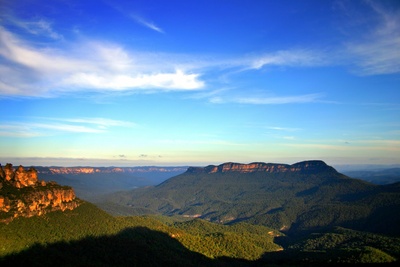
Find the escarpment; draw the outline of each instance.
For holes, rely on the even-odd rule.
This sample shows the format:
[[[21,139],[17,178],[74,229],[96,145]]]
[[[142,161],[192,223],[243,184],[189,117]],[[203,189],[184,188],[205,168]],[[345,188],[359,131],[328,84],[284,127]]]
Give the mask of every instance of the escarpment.
[[[79,201],[76,197],[73,188],[66,186],[61,186],[52,181],[48,183],[38,180],[37,171],[33,168],[26,170],[21,166],[15,169],[13,168],[12,164],[7,164],[4,168],[0,165],[0,222],[9,222],[18,217],[26,217],[39,216],[49,212],[60,210],[62,211],[71,210],[79,206]]]
[[[210,165],[206,167],[189,167],[186,173],[224,173],[229,172],[250,173],[255,172],[278,173],[303,173],[303,174],[327,172],[332,172],[336,173],[335,169],[329,166],[324,162],[319,160],[314,160],[312,161],[306,161],[297,163],[292,165],[257,162],[247,164],[233,163],[232,162],[226,163],[216,166],[214,165]]]

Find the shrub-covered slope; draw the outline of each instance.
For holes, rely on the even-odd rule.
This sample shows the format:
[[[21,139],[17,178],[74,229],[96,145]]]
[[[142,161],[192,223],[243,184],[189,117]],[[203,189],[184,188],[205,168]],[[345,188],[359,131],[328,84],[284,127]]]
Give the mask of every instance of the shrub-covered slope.
[[[205,266],[225,263],[218,257],[237,259],[239,263],[243,260],[257,260],[265,253],[282,249],[279,245],[273,243],[274,234],[279,232],[260,226],[241,225],[225,226],[211,223],[203,220],[189,221],[176,223],[168,218],[156,217],[113,217],[89,203],[83,202],[80,206],[71,211],[58,211],[39,216],[28,218],[18,218],[8,224],[0,223],[0,258],[6,263],[25,261],[36,266],[67,265],[124,266],[128,264],[150,266],[170,265],[181,266]],[[126,261],[121,261],[120,257],[125,257]],[[59,263],[60,258],[66,261]],[[115,264],[110,263],[115,260]]]
[[[398,238],[366,233],[340,228],[330,231],[311,235],[295,240],[291,239],[287,242],[281,242],[288,238],[275,230],[261,226],[239,223],[228,226],[197,219],[177,222],[170,218],[158,216],[112,217],[89,203],[83,202],[77,209],[62,212],[58,211],[30,218],[18,218],[8,224],[0,223],[0,266],[231,266],[271,266],[271,264],[289,265],[308,264],[322,264],[380,262],[394,262],[398,259],[400,250]]]
[[[345,176],[323,162],[319,161],[309,161],[291,165],[258,163],[250,164],[253,169],[243,164],[230,163],[202,168],[189,168],[187,172],[172,178],[157,186],[144,188],[112,195],[107,201],[129,208],[132,213],[143,214],[160,213],[166,215],[182,215],[188,217],[198,217],[220,223],[231,223],[242,221],[267,226],[291,233],[316,230],[334,226],[340,226],[389,234],[400,234],[398,226],[400,222],[400,192],[399,187],[395,185],[379,186]],[[381,218],[391,218],[386,221]]]

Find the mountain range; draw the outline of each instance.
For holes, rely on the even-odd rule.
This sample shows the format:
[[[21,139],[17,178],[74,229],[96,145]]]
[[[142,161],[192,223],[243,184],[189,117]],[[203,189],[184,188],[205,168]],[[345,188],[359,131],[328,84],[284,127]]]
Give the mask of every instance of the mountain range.
[[[54,181],[59,184],[73,187],[78,197],[88,201],[97,201],[100,196],[114,192],[123,190],[127,190],[150,185],[156,185],[169,178],[185,172],[189,168],[184,166],[178,167],[160,167],[154,166],[132,167],[81,167],[64,167],[54,166],[50,167],[34,166],[41,178],[47,182]]]
[[[200,218],[219,223],[230,224],[244,221],[253,224],[263,225],[289,233],[307,232],[326,229],[336,226],[347,227],[358,230],[399,235],[400,231],[400,183],[388,185],[377,185],[343,175],[322,161],[304,161],[292,165],[282,164],[252,163],[248,164],[226,163],[216,166],[212,165],[205,167],[191,167],[184,173],[169,179],[158,185],[112,194],[107,200],[99,205],[112,212],[109,207],[111,202],[113,211],[119,205],[124,212],[137,215],[148,214],[178,215],[191,218]]]
[[[218,266],[316,266],[370,263],[384,263],[395,266],[400,256],[400,234],[398,229],[400,205],[400,183],[385,185],[376,185],[360,180],[347,177],[321,161],[306,161],[291,165],[256,162],[250,164],[228,163],[203,167],[190,167],[183,173],[168,179],[160,184],[112,194],[96,205],[114,213],[141,214],[140,216],[111,216],[94,205],[75,197],[72,187],[37,179],[44,175],[70,177],[101,177],[94,174],[41,174],[32,167],[27,170],[21,166],[14,168],[10,163],[0,170],[0,266],[9,266]]]
[[[161,167],[153,166],[131,167],[90,167],[88,166],[84,167],[80,166],[74,167],[65,167],[53,166],[49,167],[35,166],[39,174],[84,174],[107,173],[117,173],[134,174],[140,176],[141,174],[145,176],[150,173],[150,174],[159,173],[167,173],[172,175],[186,171],[187,167],[182,166],[176,167]]]

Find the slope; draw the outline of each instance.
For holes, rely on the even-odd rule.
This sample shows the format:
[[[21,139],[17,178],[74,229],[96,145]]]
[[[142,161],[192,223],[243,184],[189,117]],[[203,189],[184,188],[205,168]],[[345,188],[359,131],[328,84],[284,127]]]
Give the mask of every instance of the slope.
[[[83,202],[80,206],[73,210],[64,212],[58,211],[39,216],[28,218],[17,218],[8,224],[0,223],[0,265],[19,264],[35,266],[102,266],[241,266],[243,262],[259,259],[265,253],[279,250],[280,246],[273,242],[274,236],[269,233],[280,233],[261,226],[238,225],[234,226],[223,226],[204,221],[171,223],[167,224],[162,222],[163,218],[155,217],[113,217],[88,202]]]
[[[247,164],[227,163],[217,166],[208,166],[204,168],[189,168],[186,173],[174,177],[155,187],[140,188],[129,192],[122,192],[112,195],[108,200],[119,205],[128,206],[132,211],[140,214],[153,213],[160,213],[166,215],[182,215],[188,217],[198,217],[220,223],[234,223],[240,221],[263,225],[291,233],[308,232],[335,226],[349,227],[353,229],[370,231],[389,234],[400,234],[397,226],[400,222],[399,216],[392,212],[400,210],[400,192],[396,186],[379,186],[345,176],[321,161],[308,161],[290,165],[257,163]],[[383,215],[392,218],[386,221],[380,221]]]

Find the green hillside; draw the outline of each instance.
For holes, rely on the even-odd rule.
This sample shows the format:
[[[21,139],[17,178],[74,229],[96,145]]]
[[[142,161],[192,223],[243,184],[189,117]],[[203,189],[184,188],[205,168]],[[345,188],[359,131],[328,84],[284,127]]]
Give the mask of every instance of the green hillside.
[[[154,216],[112,217],[89,203],[83,202],[76,210],[62,212],[58,211],[31,218],[18,218],[8,224],[0,223],[0,266],[154,266],[270,266],[276,264],[287,266],[302,264],[315,264],[370,263],[386,263],[395,262],[400,256],[400,239],[396,238],[339,228],[326,232],[316,233],[296,239],[290,239],[278,231],[266,227],[241,223],[230,225],[215,224],[201,219],[187,220],[176,220],[172,217]]]
[[[400,254],[400,238],[398,226],[400,221],[400,183],[379,186],[344,176],[322,162],[315,161],[289,165],[281,165],[257,163],[250,165],[239,165],[231,163],[203,168],[189,168],[187,172],[170,179],[155,187],[149,187],[114,195],[104,206],[121,214],[127,213],[148,214],[139,216],[116,217],[109,214],[90,203],[76,199],[79,204],[72,209],[52,211],[28,218],[22,214],[0,224],[0,266],[267,266],[330,265],[334,266],[346,264],[397,264]],[[23,197],[35,188],[12,189],[6,182],[0,190],[9,198]]]
[[[349,264],[370,264],[395,263],[400,256],[400,238],[389,237],[365,232],[356,231],[343,228],[337,227],[326,232],[318,233],[314,233],[310,235],[289,241],[285,246],[286,250],[279,253],[266,253],[261,261],[272,263],[284,262],[287,264],[297,264],[303,262],[318,264],[334,263]]]
[[[288,233],[311,232],[337,226],[380,233],[400,235],[400,214],[400,189],[395,185],[379,186],[345,176],[322,162],[316,162],[316,167],[311,171],[287,172],[264,172],[260,171],[244,173],[240,172],[220,172],[210,173],[203,170],[190,171],[170,179],[159,185],[154,187],[141,188],[127,192],[121,192],[108,197],[108,203],[103,205],[117,204],[125,208],[126,212],[133,214],[147,214],[182,215],[188,217],[198,217],[215,222],[228,224],[243,221],[253,224],[262,225],[281,230]],[[385,217],[391,220],[380,220]]]
[[[114,217],[102,211],[86,201],[73,211],[53,212],[42,216],[27,218],[18,218],[8,224],[0,223],[0,257],[3,263],[28,263],[32,266],[49,266],[62,260],[61,265],[72,266],[86,265],[103,266],[125,266],[129,264],[151,266],[165,265],[170,266],[182,266],[215,265],[220,266],[225,264],[225,260],[218,258],[224,256],[226,260],[240,263],[244,260],[255,260],[261,257],[264,253],[281,249],[279,245],[273,243],[273,236],[269,234],[271,230],[261,226],[238,225],[234,226],[223,226],[201,220],[180,222],[158,216],[152,217]],[[119,257],[127,258],[122,262]]]

